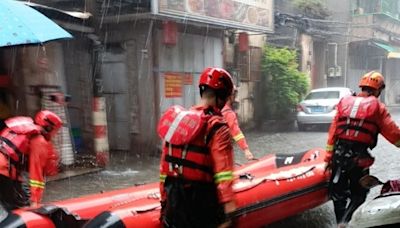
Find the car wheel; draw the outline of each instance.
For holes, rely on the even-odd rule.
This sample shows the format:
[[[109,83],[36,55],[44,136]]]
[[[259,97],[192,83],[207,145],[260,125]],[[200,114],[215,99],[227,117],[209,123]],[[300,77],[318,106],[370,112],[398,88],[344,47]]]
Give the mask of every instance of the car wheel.
[[[297,123],[298,129],[300,131],[305,131],[307,126],[306,124]]]

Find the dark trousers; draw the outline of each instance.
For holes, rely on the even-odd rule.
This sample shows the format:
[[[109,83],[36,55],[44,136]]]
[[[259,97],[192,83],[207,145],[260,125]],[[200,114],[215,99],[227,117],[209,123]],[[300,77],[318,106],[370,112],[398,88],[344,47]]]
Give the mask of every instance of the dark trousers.
[[[15,200],[15,194],[14,181],[7,177],[2,175],[0,175],[0,203],[2,204],[3,208],[9,211],[17,208],[17,206]]]
[[[5,120],[6,119],[0,119],[0,131],[6,127]]]
[[[355,158],[359,155],[356,153],[349,152],[348,148],[344,149],[342,147],[342,155],[345,157],[339,157],[336,153],[333,159],[333,164],[332,175],[330,183],[330,190],[331,198],[333,201],[336,219],[337,223],[348,223],[351,219],[354,212],[361,204],[365,202],[369,190],[364,188],[359,184],[359,180],[365,175],[369,175],[369,169],[360,167],[354,162],[354,158]],[[345,154],[349,156],[344,156]]]
[[[22,182],[10,179],[11,178],[1,175],[0,176],[0,202],[5,209],[9,211],[10,211],[14,209],[30,205],[30,190],[27,181]],[[28,178],[23,175],[22,178],[24,179]]]
[[[164,227],[173,228],[211,228],[216,227],[224,221],[224,212],[222,206],[219,204],[217,194],[216,188],[214,183],[205,183],[188,181],[178,178],[173,178],[167,177],[164,185],[167,196],[166,202],[162,202],[162,208],[161,219]]]

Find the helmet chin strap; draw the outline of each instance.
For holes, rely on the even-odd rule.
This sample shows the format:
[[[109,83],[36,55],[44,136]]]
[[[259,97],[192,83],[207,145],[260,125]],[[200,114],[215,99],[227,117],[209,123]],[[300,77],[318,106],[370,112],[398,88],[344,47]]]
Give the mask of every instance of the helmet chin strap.
[[[374,94],[375,97],[379,97],[380,96],[383,89],[384,88],[381,88],[377,90],[376,91]]]
[[[223,102],[224,100],[220,98],[218,97],[220,96],[216,96],[215,99],[216,107],[221,110],[223,110],[221,109],[225,106],[226,102]]]

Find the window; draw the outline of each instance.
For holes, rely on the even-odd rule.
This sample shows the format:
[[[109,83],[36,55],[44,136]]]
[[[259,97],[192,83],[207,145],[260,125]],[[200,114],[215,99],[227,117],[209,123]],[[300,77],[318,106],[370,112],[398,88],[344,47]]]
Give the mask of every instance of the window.
[[[356,0],[355,3],[355,8],[354,10],[355,14],[367,14],[379,12],[381,11],[380,8],[380,0]]]
[[[357,15],[362,14],[381,13],[386,14],[397,19],[399,19],[400,15],[399,16],[400,8],[400,4],[398,0],[354,0],[352,4],[353,12]]]
[[[399,19],[399,7],[400,5],[398,0],[382,0],[382,4],[381,9],[383,14],[384,13],[397,19]]]
[[[320,92],[313,92],[307,95],[308,96],[304,99],[306,100],[323,99],[338,99],[340,94],[340,92],[338,91],[322,91]]]
[[[250,81],[260,81],[261,77],[261,66],[262,52],[262,48],[258,47],[250,47]]]
[[[328,43],[328,67],[336,67],[337,65],[337,58],[338,48],[338,44],[336,43]]]
[[[262,48],[258,47],[250,47],[248,51],[244,52],[239,52],[238,48],[236,46],[237,60],[237,67],[239,70],[239,76],[241,81],[259,81],[261,77],[261,66],[262,52]]]

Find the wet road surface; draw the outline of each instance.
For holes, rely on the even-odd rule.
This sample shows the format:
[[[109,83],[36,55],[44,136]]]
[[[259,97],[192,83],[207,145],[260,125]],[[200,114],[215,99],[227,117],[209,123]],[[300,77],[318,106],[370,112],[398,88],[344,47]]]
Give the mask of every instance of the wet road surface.
[[[44,200],[45,202],[64,199],[74,197],[116,189],[124,188],[136,184],[148,183],[158,181],[158,170],[159,158],[154,158],[146,159],[124,155],[118,155],[113,158],[109,169],[101,172],[97,173],[74,177],[63,180],[48,182]],[[325,147],[327,132],[327,128],[312,128],[304,132],[293,131],[291,132],[269,133],[263,132],[245,132],[246,137],[251,150],[256,157],[261,157],[269,153],[290,153],[299,152],[318,147]],[[377,147],[372,151],[372,155],[376,158],[374,165],[371,169],[371,174],[375,175],[384,181],[391,179],[396,179],[400,177],[400,150],[386,141],[381,135]],[[321,206],[287,219],[268,226],[268,228],[287,227],[322,228],[331,228],[336,227],[334,220],[334,216],[332,203],[329,202]],[[235,149],[235,160],[239,163],[244,163],[246,160],[244,156],[236,146]],[[400,109],[391,109],[392,114],[396,122],[400,124]],[[368,197],[370,199],[378,194],[379,190],[378,187],[372,190]]]

